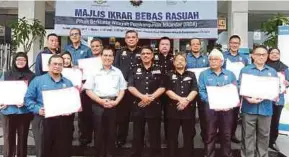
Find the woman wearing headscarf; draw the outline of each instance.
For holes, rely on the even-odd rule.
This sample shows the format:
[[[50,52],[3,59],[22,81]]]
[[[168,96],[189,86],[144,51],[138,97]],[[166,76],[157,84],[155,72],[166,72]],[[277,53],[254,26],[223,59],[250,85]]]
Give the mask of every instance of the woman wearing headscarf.
[[[1,112],[3,116],[3,120],[4,126],[3,124],[4,140],[4,157],[14,157],[17,151],[17,157],[27,157],[27,141],[29,129],[30,122],[33,118],[33,115],[27,109],[23,104],[1,104]],[[23,80],[29,82],[33,79],[34,73],[29,69],[28,64],[28,59],[27,55],[23,52],[18,52],[13,59],[12,63],[12,67],[10,71],[4,73],[4,81],[14,81]],[[17,138],[17,149],[16,146],[16,136]]]
[[[277,145],[276,144],[276,140],[278,136],[279,129],[279,123],[280,117],[283,107],[285,103],[284,92],[281,91],[281,92],[279,96],[279,101],[274,103],[273,108],[273,114],[271,122],[270,135],[269,147],[274,150],[279,151],[279,149]],[[281,75],[285,76],[285,78],[284,85],[288,86],[289,84],[288,79],[289,81],[289,73],[288,66],[284,64],[284,63],[280,61],[280,50],[277,48],[272,48],[270,49],[269,50],[269,54],[268,59],[266,64],[271,67],[275,69],[279,74],[277,74],[281,76]]]

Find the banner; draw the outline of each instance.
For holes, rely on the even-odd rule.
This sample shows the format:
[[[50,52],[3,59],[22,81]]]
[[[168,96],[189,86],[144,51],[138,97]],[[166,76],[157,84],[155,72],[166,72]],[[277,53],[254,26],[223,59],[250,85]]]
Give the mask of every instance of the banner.
[[[279,30],[278,41],[278,47],[280,50],[280,59],[284,64],[289,65],[289,52],[288,54],[289,48],[288,42],[289,40],[289,26],[279,26],[278,32]],[[280,133],[283,133],[289,135],[289,89],[287,89],[285,95],[285,104],[281,114],[280,119],[279,127]]]
[[[58,35],[68,35],[71,28],[80,28],[83,36],[116,37],[124,37],[124,33],[128,30],[136,30],[139,34],[140,38],[159,38],[163,36],[167,36],[171,38],[217,38],[218,34],[217,13],[217,1],[215,0],[208,1],[176,0],[147,1],[141,0],[102,0],[80,1],[66,1],[56,0],[55,23],[55,30]]]

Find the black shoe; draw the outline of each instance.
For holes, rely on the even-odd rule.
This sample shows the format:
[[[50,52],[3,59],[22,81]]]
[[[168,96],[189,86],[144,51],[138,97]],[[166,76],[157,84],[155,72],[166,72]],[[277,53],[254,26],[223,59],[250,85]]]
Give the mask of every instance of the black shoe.
[[[269,143],[269,148],[270,148],[275,151],[279,152],[280,150],[276,143],[271,143],[270,145]]]
[[[242,143],[241,142],[236,136],[232,136],[231,139],[231,141],[238,144],[238,143]]]
[[[81,146],[86,146],[91,143],[91,141],[83,139],[80,139],[79,141]]]
[[[125,142],[123,141],[116,141],[116,147],[118,148],[122,148],[125,144]]]

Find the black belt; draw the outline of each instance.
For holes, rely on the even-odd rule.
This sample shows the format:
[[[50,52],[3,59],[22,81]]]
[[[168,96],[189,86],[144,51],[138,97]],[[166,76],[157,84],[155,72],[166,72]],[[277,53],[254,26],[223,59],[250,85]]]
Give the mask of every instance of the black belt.
[[[116,100],[117,97],[98,97],[102,99],[103,99]]]

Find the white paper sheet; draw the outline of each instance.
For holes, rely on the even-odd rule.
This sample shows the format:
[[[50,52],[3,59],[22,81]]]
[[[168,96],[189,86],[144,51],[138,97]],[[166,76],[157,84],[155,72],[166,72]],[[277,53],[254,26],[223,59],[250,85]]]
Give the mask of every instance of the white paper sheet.
[[[229,85],[221,86],[207,86],[208,97],[210,109],[227,109],[231,108],[236,107],[238,106],[240,102],[237,86],[232,84],[227,84]]]
[[[80,59],[78,60],[79,68],[81,68],[83,71],[83,80],[87,79],[90,75],[92,75],[98,71],[102,68],[102,62],[100,58],[99,57],[95,57],[93,58]]]
[[[256,98],[266,99],[274,101],[277,97],[278,99],[280,89],[279,86],[279,79],[280,78],[276,77],[256,76],[248,74],[242,74],[242,77],[240,89],[240,95],[245,96]]]
[[[11,105],[19,105],[24,103],[24,97],[28,87],[26,82],[24,81],[0,81],[0,104]]]
[[[78,91],[75,87],[72,87],[68,88],[54,90],[42,91],[44,108],[45,110],[45,118],[58,116],[62,115],[69,114],[77,112],[81,110],[81,105],[80,96],[79,89]]]
[[[200,73],[208,69],[210,67],[207,67],[203,68],[190,68],[186,70],[189,71],[194,72],[197,80],[198,82],[199,80]]]
[[[237,80],[239,80],[239,75],[241,70],[244,66],[245,65],[241,62],[232,62],[228,59],[226,62],[226,69],[232,71],[234,74]]]
[[[286,86],[284,82],[286,79],[285,78],[285,74],[280,72],[276,73],[278,74],[280,85],[280,93],[284,93],[286,90]]]
[[[42,71],[45,71],[43,72],[49,71],[48,64],[49,58],[54,54],[43,54],[41,55],[42,59]]]
[[[74,86],[81,87],[82,85],[82,76],[83,78],[82,74],[83,75],[82,71],[78,68],[63,68],[62,73],[63,76],[68,79],[72,82]]]

